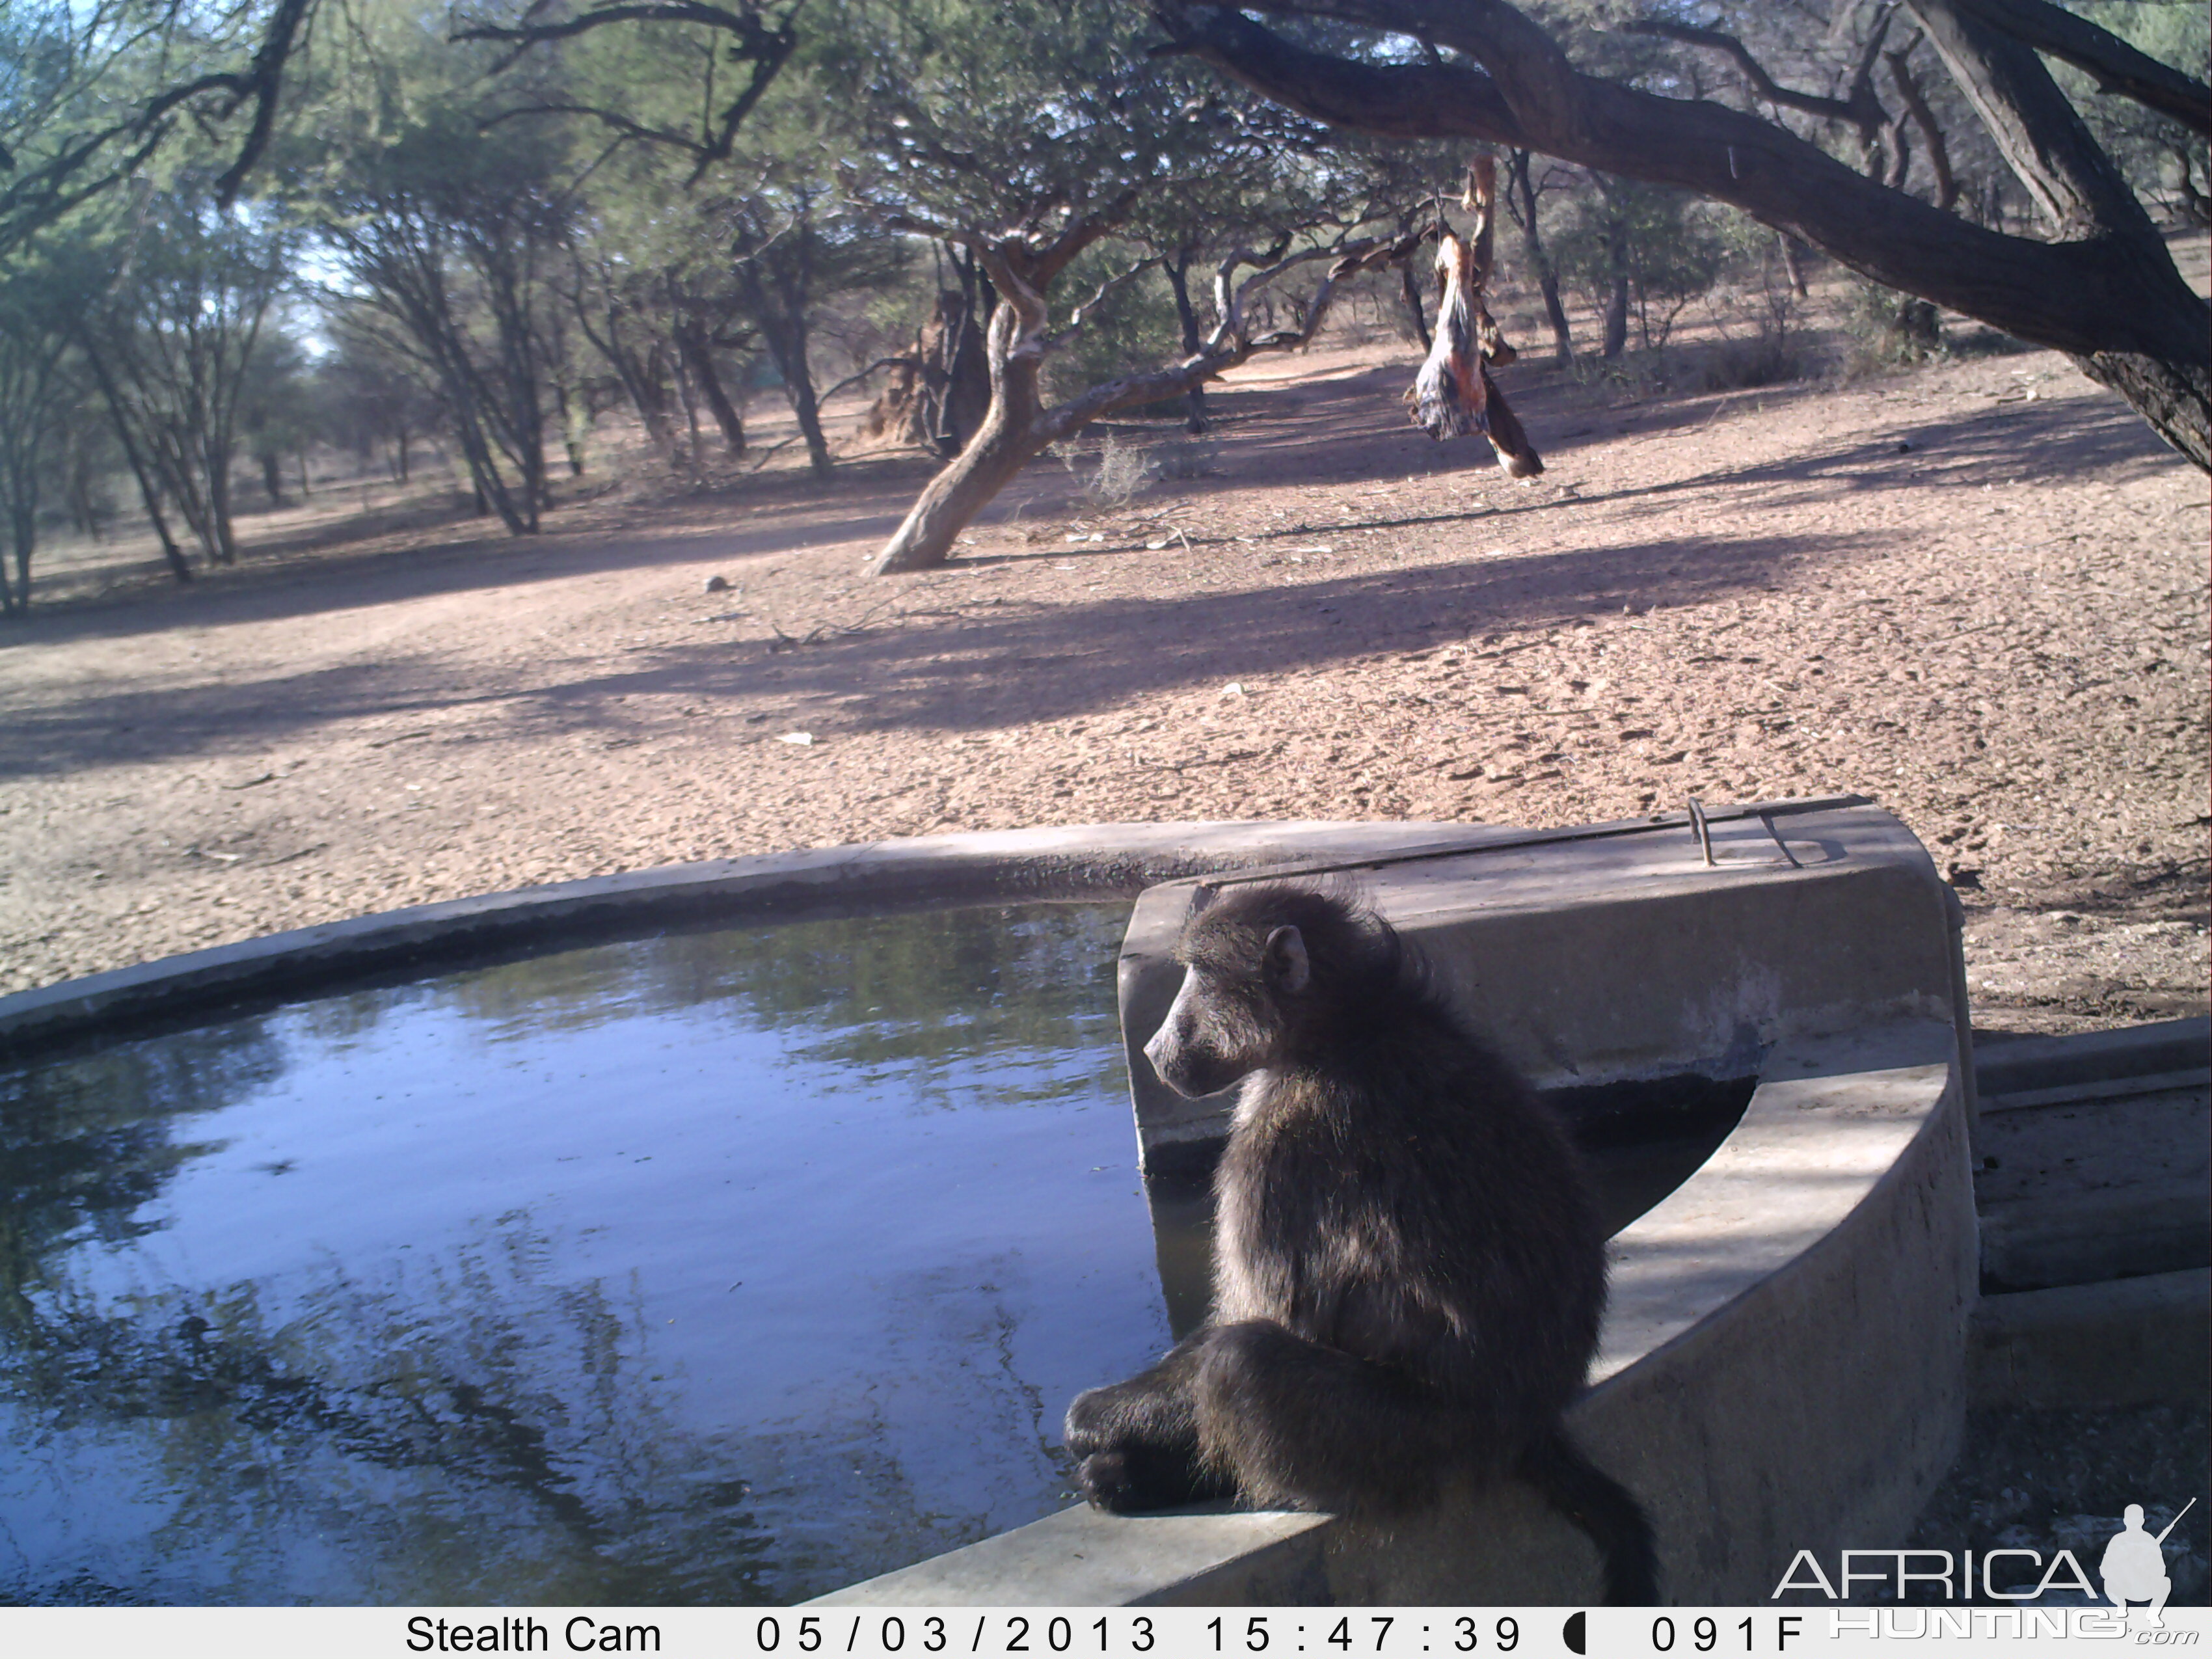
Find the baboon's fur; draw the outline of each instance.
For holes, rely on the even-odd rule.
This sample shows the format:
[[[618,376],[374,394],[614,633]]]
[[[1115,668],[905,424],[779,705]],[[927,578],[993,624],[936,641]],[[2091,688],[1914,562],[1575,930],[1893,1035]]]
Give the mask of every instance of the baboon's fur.
[[[1066,1437],[1091,1501],[1114,1510],[1145,1510],[1234,1494],[1258,1506],[1323,1509],[1376,1519],[1431,1505],[1448,1480],[1515,1476],[1532,1481],[1599,1545],[1613,1600],[1648,1602],[1656,1593],[1650,1531],[1632,1497],[1586,1462],[1565,1437],[1559,1417],[1582,1386],[1595,1346],[1604,1294],[1603,1227],[1585,1175],[1562,1129],[1508,1065],[1467,1031],[1430,987],[1423,963],[1378,916],[1333,896],[1285,884],[1235,885],[1188,923],[1177,947],[1185,987],[1147,1054],[1170,1085],[1194,1096],[1245,1080],[1216,1182],[1215,1304],[1209,1322],[1139,1377],[1080,1395],[1068,1412]]]

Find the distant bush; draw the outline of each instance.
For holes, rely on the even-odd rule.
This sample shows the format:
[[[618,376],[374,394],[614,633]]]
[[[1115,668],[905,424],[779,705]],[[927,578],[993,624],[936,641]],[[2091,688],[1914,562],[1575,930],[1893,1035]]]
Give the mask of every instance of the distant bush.
[[[1156,270],[1110,294],[1063,348],[1045,360],[1046,390],[1055,399],[1075,396],[1094,385],[1170,363],[1179,356],[1180,325],[1166,281]],[[1130,257],[1118,244],[1103,244],[1085,251],[1054,286],[1054,293],[1066,307],[1081,302]],[[1055,317],[1056,325],[1065,321],[1064,311]]]
[[[1698,364],[1698,380],[1705,390],[1730,391],[1787,384],[1818,374],[1824,364],[1814,345],[1802,305],[1777,258],[1773,240],[1770,235],[1749,249],[1742,264],[1754,265],[1738,283],[1714,291],[1706,300],[1721,337],[1705,351]]]
[[[1918,363],[1947,354],[1940,314],[1932,302],[1908,296],[1872,283],[1857,280],[1850,284],[1844,301],[1843,324],[1850,342],[1846,372],[1863,374]]]

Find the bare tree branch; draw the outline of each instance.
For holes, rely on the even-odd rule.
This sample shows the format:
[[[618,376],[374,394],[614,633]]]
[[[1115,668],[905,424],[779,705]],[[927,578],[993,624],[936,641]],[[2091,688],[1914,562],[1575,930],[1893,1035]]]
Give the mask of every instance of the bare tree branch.
[[[1891,120],[1873,87],[1872,66],[1884,40],[1893,12],[1887,5],[1876,15],[1843,100],[1804,93],[1778,84],[1737,37],[1719,30],[1689,26],[1657,19],[1635,20],[1625,25],[1625,30],[1724,52],[1735,61],[1757,95],[1769,102],[1827,119],[1850,122],[1856,128],[1870,177],[1881,177],[1881,137]]]
[[[1286,271],[1305,263],[1335,257],[1344,250],[1339,247],[1320,246],[1283,258],[1285,242],[1279,242],[1265,256],[1255,256],[1241,247],[1224,260],[1217,270],[1215,285],[1218,322],[1206,349],[1221,349],[1227,343],[1243,336],[1244,307],[1250,296]],[[1255,275],[1232,289],[1231,281],[1237,270],[1247,264],[1261,267]]]
[[[1936,207],[1946,213],[1953,209],[1959,195],[1959,185],[1950,163],[1947,139],[1909,67],[1909,58],[1923,36],[1917,35],[1902,49],[1887,52],[1884,55],[1900,99],[1911,119],[1921,131],[1937,186]]]
[[[0,252],[137,172],[173,133],[179,119],[190,116],[204,129],[228,121],[250,102],[253,118],[229,166],[214,184],[217,204],[228,209],[268,146],[281,96],[283,74],[317,0],[276,0],[252,57],[244,70],[210,71],[161,89],[88,133],[71,137],[43,161],[27,167],[22,155],[0,148],[0,172],[17,174],[0,193]]]
[[[1021,349],[1042,355],[1060,347],[1081,329],[1095,310],[1112,295],[1139,277],[1145,271],[1163,262],[1161,255],[1147,258],[1110,276],[1099,284],[1091,295],[1072,311],[1068,323],[1060,330],[1026,343]]]
[[[215,192],[217,204],[227,210],[234,202],[246,178],[263,154],[270,137],[280,97],[283,71],[314,0],[279,0],[262,42],[236,94],[236,102],[223,112],[226,118],[241,102],[250,97],[255,105],[252,123],[231,166],[216,183]]]
[[[570,17],[552,22],[481,23],[455,30],[452,40],[509,42],[521,51],[617,23],[667,23],[702,27],[730,37],[730,60],[750,64],[752,71],[735,97],[708,123],[697,138],[647,125],[617,112],[598,107],[566,105],[535,106],[513,113],[555,112],[580,115],[597,119],[625,137],[672,147],[693,156],[692,183],[732,154],[738,131],[797,47],[796,19],[805,0],[794,0],[773,21],[757,6],[738,11],[698,0],[605,0]]]

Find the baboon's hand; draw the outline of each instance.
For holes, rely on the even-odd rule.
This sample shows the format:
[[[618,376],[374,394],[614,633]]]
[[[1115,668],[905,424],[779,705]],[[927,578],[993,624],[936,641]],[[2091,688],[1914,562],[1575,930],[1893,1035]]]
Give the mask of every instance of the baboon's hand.
[[[1106,1449],[1116,1439],[1117,1416],[1114,1409],[1120,1389],[1117,1385],[1090,1389],[1077,1396],[1067,1409],[1064,1428],[1065,1442],[1071,1454],[1080,1461]]]
[[[1133,1479],[1126,1455],[1119,1450],[1102,1450],[1084,1456],[1078,1468],[1078,1480],[1087,1500],[1095,1506],[1115,1513],[1130,1513],[1153,1506],[1153,1502]]]

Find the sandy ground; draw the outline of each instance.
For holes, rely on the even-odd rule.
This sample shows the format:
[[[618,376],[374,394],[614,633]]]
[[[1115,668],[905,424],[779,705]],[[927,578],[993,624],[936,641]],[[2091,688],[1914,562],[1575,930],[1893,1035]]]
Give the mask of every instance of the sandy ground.
[[[1549,827],[1705,803],[1857,790],[1890,807],[1923,839],[1966,902],[1978,1024],[2056,1030],[2197,1012],[2207,1007],[2207,486],[2118,402],[2051,354],[1987,355],[1883,377],[1717,395],[1653,396],[1522,364],[1503,375],[1550,470],[1528,485],[1499,476],[1479,440],[1436,447],[1404,423],[1413,354],[1386,341],[1250,365],[1224,393],[1212,475],[1157,483],[1122,511],[1104,512],[1051,459],[1033,465],[943,573],[870,581],[857,574],[927,472],[919,457],[856,457],[826,486],[781,469],[718,491],[651,501],[623,489],[563,509],[526,542],[452,520],[363,538],[303,513],[259,520],[240,569],[177,590],[125,549],[52,560],[49,600],[0,641],[0,991],[368,911],[678,861],[945,830],[1115,820],[1415,817]]]

